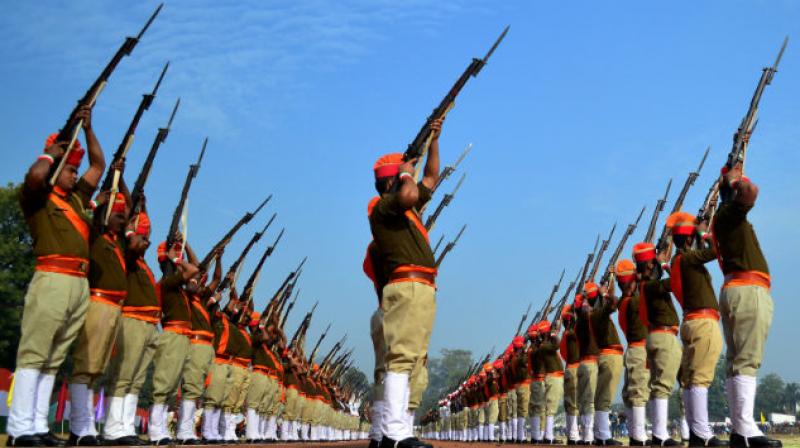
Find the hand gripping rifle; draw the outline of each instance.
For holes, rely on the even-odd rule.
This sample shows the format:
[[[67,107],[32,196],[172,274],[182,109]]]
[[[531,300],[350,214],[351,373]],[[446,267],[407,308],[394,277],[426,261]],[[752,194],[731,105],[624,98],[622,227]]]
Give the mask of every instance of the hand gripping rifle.
[[[453,105],[456,98],[470,77],[476,77],[505,36],[510,28],[506,27],[482,60],[474,58],[470,64],[447,93],[438,106],[433,110],[420,130],[408,147],[404,154],[404,158],[406,161],[422,157],[430,141],[432,134],[430,127],[431,122],[444,117]]]
[[[110,197],[114,198],[119,189],[119,182],[121,173],[113,167],[119,161],[124,160],[133,142],[136,130],[140,120],[146,110],[148,110],[152,103],[169,66],[167,61],[151,93],[144,94],[124,136],[120,144],[114,154],[105,177],[101,185],[100,191],[110,191]],[[103,226],[106,227],[112,210],[109,204],[113,203],[113,199],[110,199],[108,203],[104,204],[102,210],[103,222]]]
[[[428,218],[425,224],[426,229],[430,232],[439,216],[444,208],[448,206],[461,186],[465,178],[465,174],[462,175],[452,192],[448,194],[445,194],[441,201],[438,205],[436,209]]]
[[[328,333],[331,327],[331,326],[330,322],[318,339],[310,355],[309,360],[310,363],[313,363],[319,348],[323,340],[324,340]]]
[[[689,190],[699,176],[711,148],[709,145],[706,150],[696,171],[690,172],[673,206],[671,213],[674,213],[680,211],[685,201],[686,196]],[[669,239],[672,232],[665,225],[656,245],[656,249],[659,253],[665,250],[669,244]]]
[[[158,129],[155,139],[150,149],[131,193],[131,207],[133,217],[141,211],[141,206],[144,195],[144,186],[149,176],[150,171],[156,155],[160,146],[166,139],[168,135],[174,118],[180,104],[180,98],[178,98],[173,109],[166,127]]]
[[[438,268],[445,257],[455,246],[466,228],[466,224],[464,224],[453,241],[448,242],[437,259],[436,260],[435,266]]]
[[[184,207],[188,198],[188,194],[193,180],[199,171],[209,138],[206,137],[202,146],[201,152],[196,163],[190,166],[187,175],[181,194],[179,202],[174,212],[166,240],[166,247],[169,250],[175,242],[175,238],[180,220],[183,213]],[[186,235],[183,235],[184,243],[186,239]]]
[[[253,293],[256,286],[263,266],[268,258],[274,251],[284,232],[283,228],[276,238],[275,242],[265,250],[254,269],[245,286],[239,299],[239,301],[247,306],[249,306],[252,299]]]
[[[672,183],[672,179],[670,178],[667,185],[663,198],[658,199],[652,215],[651,220],[644,238],[644,242],[652,243],[654,238],[657,221],[660,214],[663,210],[666,203],[667,199]]]
[[[617,224],[615,223],[612,228],[607,238],[603,240],[602,244],[598,253],[594,260],[594,263],[587,279],[593,281],[597,274],[602,257],[607,249],[615,231]]]
[[[255,233],[242,252],[236,260],[230,267],[227,274],[220,283],[216,291],[223,291],[232,285],[228,277],[236,273],[237,273],[246,256],[254,245],[258,242],[263,235],[270,226],[276,217],[276,213],[275,212],[261,231]]]
[[[238,231],[242,226],[250,222],[267,203],[272,197],[271,193],[253,212],[247,212],[240,219],[223,237],[220,241],[216,243],[200,263],[199,268],[203,272],[207,271],[208,267],[215,256],[216,252],[227,246]]]
[[[136,37],[127,37],[123,43],[103,70],[71,112],[65,124],[59,131],[56,141],[68,142],[66,150],[58,164],[54,164],[53,172],[49,180],[50,186],[55,185],[56,181],[62,170],[70,152],[72,151],[79,132],[83,126],[83,120],[76,117],[80,108],[86,105],[92,107],[108,81],[111,75],[123,57],[130,55],[137,44],[163,7],[163,2],[155,10]]]
[[[628,239],[633,233],[637,227],[642,217],[646,207],[643,206],[635,222],[628,225],[622,237],[610,259],[601,279],[600,285],[608,285],[612,280],[615,265],[621,254]]]

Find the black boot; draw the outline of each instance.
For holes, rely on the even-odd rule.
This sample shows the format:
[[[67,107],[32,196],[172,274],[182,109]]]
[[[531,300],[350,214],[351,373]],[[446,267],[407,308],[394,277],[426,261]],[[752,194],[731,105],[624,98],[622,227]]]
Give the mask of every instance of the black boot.
[[[172,442],[171,438],[167,437],[157,440],[151,440],[151,445],[158,446],[166,446],[172,444]]]
[[[657,437],[653,436],[651,443],[651,446],[682,446],[681,442],[679,442],[671,438],[669,438],[662,440]]]
[[[750,437],[746,438],[736,433],[731,433],[729,445],[732,447],[741,448],[749,447],[752,448],[757,448],[766,447],[775,448],[782,447],[782,443],[780,440],[770,439],[765,436]]]
[[[629,446],[650,446],[650,444],[651,444],[649,440],[641,441],[633,438],[629,438]]]
[[[86,436],[78,436],[74,433],[70,433],[68,442],[68,446],[98,446],[101,444],[97,437],[92,435]]]
[[[33,434],[35,435],[24,435],[16,437],[8,436],[6,446],[9,447],[35,447],[46,446],[42,439],[39,435]]]
[[[45,446],[56,447],[63,447],[67,445],[67,441],[58,437],[51,431],[50,432],[37,434],[37,436],[41,438]]]
[[[727,441],[721,440],[713,436],[707,440],[697,436],[694,432],[690,430],[690,435],[688,445],[690,447],[716,447],[727,446],[729,445]]]
[[[411,437],[398,441],[396,441],[385,436],[383,436],[380,444],[380,448],[432,448],[432,445],[419,441],[416,437]]]
[[[604,440],[596,440],[595,443],[596,445],[611,446],[619,446],[623,445],[622,442],[616,440],[612,438]]]

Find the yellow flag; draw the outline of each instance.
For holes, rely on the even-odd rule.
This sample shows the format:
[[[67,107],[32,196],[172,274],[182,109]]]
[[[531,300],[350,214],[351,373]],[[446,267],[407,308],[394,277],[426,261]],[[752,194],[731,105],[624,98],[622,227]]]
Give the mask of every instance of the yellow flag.
[[[763,412],[764,411],[760,412],[760,420],[762,425],[766,423],[766,420]]]
[[[8,393],[7,398],[7,408],[10,408],[11,406],[13,395],[15,380],[15,375],[12,374],[11,382]]]

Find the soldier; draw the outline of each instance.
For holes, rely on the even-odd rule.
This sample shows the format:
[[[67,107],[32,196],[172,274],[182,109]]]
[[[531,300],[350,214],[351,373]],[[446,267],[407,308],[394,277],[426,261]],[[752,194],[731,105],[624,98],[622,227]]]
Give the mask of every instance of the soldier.
[[[756,388],[756,376],[762,360],[766,341],[773,315],[773,301],[769,291],[771,282],[768,266],[751,223],[746,219],[755,204],[758,194],[758,187],[743,176],[741,163],[737,163],[729,172],[723,172],[723,180],[720,189],[721,204],[713,220],[712,232],[722,272],[725,278],[720,297],[720,309],[726,341],[728,366],[726,388],[731,409],[732,431],[730,441],[731,446],[740,447],[781,446],[781,442],[765,437],[755,423],[753,416]]]
[[[496,440],[496,432],[498,417],[499,377],[492,363],[485,363],[483,369],[487,374],[486,394],[488,395],[485,414],[486,414],[486,440],[493,442]]]
[[[166,400],[177,390],[185,361],[189,352],[192,326],[191,319],[191,295],[197,292],[199,279],[198,260],[188,243],[180,244],[181,236],[177,235],[176,242],[167,250],[167,242],[162,242],[158,248],[158,260],[163,274],[159,283],[162,308],[161,323],[163,330],[159,337],[154,358],[155,368],[153,374],[153,402],[148,423],[148,433],[151,443],[158,445],[170,444],[171,440],[167,426],[167,411]],[[189,261],[184,260],[182,252],[184,246]]]
[[[641,321],[639,313],[639,290],[636,272],[636,267],[630,259],[623,259],[618,262],[615,268],[616,279],[619,287],[621,297],[617,303],[618,313],[618,321],[627,342],[627,346],[624,356],[625,375],[622,396],[628,418],[629,440],[629,446],[649,446],[651,442],[647,439],[646,428],[646,406],[649,396],[649,381],[650,373],[647,367],[647,354],[646,347],[647,329]]]
[[[191,445],[199,443],[199,438],[196,433],[194,417],[196,409],[196,401],[201,398],[204,392],[206,379],[210,366],[214,358],[212,314],[216,312],[220,294],[214,295],[222,275],[222,267],[221,258],[224,250],[220,250],[215,255],[215,268],[212,280],[209,284],[201,287],[196,294],[191,294],[191,309],[192,329],[190,335],[190,345],[188,357],[183,369],[182,378],[182,400],[180,404],[180,418],[175,436],[182,445]],[[203,283],[204,274],[199,283]]]
[[[604,285],[602,290],[593,282],[587,282],[583,289],[587,299],[584,304],[591,321],[591,328],[599,350],[597,386],[595,397],[595,433],[596,443],[602,445],[622,445],[619,441],[613,439],[610,426],[610,418],[611,402],[616,393],[623,367],[623,355],[624,351],[619,339],[618,333],[610,317],[612,313],[616,311],[616,302],[608,299],[608,286]],[[613,284],[611,288],[613,293]]]
[[[528,356],[524,349],[525,341],[523,336],[516,336],[513,340],[512,369],[516,378],[515,393],[517,398],[516,415],[516,431],[514,438],[519,441],[527,440],[525,424],[527,420],[529,404],[531,397],[531,378],[528,363]]]
[[[409,420],[407,390],[423,369],[435,313],[435,261],[428,240],[428,236],[417,212],[430,200],[431,191],[439,177],[439,139],[442,121],[436,120],[431,123],[431,143],[422,181],[417,185],[413,180],[414,160],[403,163],[401,154],[392,154],[382,157],[375,166],[376,189],[381,196],[370,217],[370,225],[374,240],[384,261],[385,271],[389,273],[389,282],[383,289],[384,333],[387,348],[386,363],[387,372],[384,384],[384,411],[382,424],[383,438],[381,445],[389,447],[400,441],[396,448],[427,446],[413,437],[413,422]]]
[[[161,315],[161,310],[155,277],[143,257],[150,245],[151,223],[144,207],[139,214],[131,219],[127,233],[128,246],[126,252],[127,290],[128,294],[123,307],[114,349],[110,363],[108,377],[108,387],[110,398],[103,434],[106,444],[124,445],[129,446],[144,443],[137,437],[134,425],[140,390],[145,380],[147,369],[152,361],[156,349],[158,338],[157,325]]]
[[[284,384],[286,389],[285,396],[286,401],[281,429],[281,440],[289,441],[298,440],[299,422],[298,422],[302,408],[302,403],[299,396],[300,380],[299,376],[302,374],[303,367],[293,349],[287,348],[283,350],[284,365]]]
[[[564,366],[558,352],[560,345],[560,340],[557,332],[552,331],[550,322],[544,319],[538,326],[540,342],[539,347],[539,357],[545,375],[544,386],[544,412],[545,416],[543,444],[560,445],[561,441],[555,439],[554,428],[555,418],[564,390]]]
[[[578,370],[580,363],[580,354],[577,337],[574,328],[575,316],[573,310],[573,306],[568,304],[563,307],[561,317],[564,328],[563,336],[561,337],[560,348],[561,356],[566,363],[564,371],[564,403],[566,418],[567,445],[576,445],[580,439],[578,420],[579,411],[578,404]]]
[[[531,377],[529,405],[530,409],[531,443],[536,444],[541,442],[542,438],[542,428],[543,426],[542,417],[545,413],[545,404],[544,400],[545,396],[545,373],[543,363],[542,365],[539,349],[539,323],[537,322],[528,327],[527,335],[531,343],[527,355],[527,364],[526,368],[529,369]]]
[[[94,446],[100,444],[95,423],[93,392],[94,383],[106,369],[117,332],[117,324],[122,311],[122,304],[127,296],[126,258],[123,245],[124,231],[127,220],[126,199],[124,194],[118,192],[111,198],[107,191],[98,196],[98,206],[105,205],[111,208],[107,225],[103,225],[104,212],[95,214],[94,224],[90,233],[89,283],[90,291],[90,300],[83,327],[80,332],[72,353],[73,365],[69,386],[71,402],[70,429],[69,444],[73,446]]]
[[[712,287],[710,275],[703,264],[716,259],[715,247],[699,242],[699,249],[695,249],[696,234],[705,230],[704,226],[697,228],[695,216],[684,212],[676,212],[668,217],[667,223],[677,252],[671,262],[670,273],[671,291],[683,308],[684,316],[680,332],[683,345],[683,357],[679,374],[679,379],[682,386],[682,400],[689,429],[689,446],[727,446],[727,442],[722,442],[715,437],[708,423],[707,395],[722,348],[722,338],[719,326],[719,307]]]
[[[583,434],[580,441],[593,445],[594,437],[594,407],[597,383],[597,376],[598,372],[597,363],[599,351],[594,333],[591,329],[590,316],[583,304],[585,300],[582,294],[577,294],[574,307],[576,314],[576,332],[580,354],[580,364],[578,370],[578,397]]]
[[[678,318],[670,294],[669,279],[661,279],[662,267],[656,255],[655,247],[650,243],[643,242],[635,244],[633,253],[640,279],[640,318],[648,329],[647,344],[646,344],[650,374],[650,384],[652,407],[651,415],[653,429],[652,446],[676,446],[681,444],[670,437],[667,429],[668,419],[668,399],[672,392],[680,365],[682,349],[677,337],[678,331]]]
[[[66,156],[65,165],[51,190],[48,181],[55,160],[64,157],[66,142],[56,140],[57,134],[50,135],[45,144],[44,152],[28,170],[20,192],[19,202],[33,240],[33,253],[37,258],[35,271],[25,297],[20,340],[17,353],[14,392],[7,424],[8,444],[16,446],[35,446],[64,444],[49,431],[47,415],[56,373],[66,356],[67,351],[82,327],[88,304],[89,287],[86,279],[89,265],[89,243],[90,223],[86,213],[90,200],[105,169],[105,163],[100,145],[92,130],[90,107],[84,107],[78,111],[78,118],[84,121],[84,132],[89,152],[90,167],[79,180],[77,173],[84,151],[76,140],[73,150]]]

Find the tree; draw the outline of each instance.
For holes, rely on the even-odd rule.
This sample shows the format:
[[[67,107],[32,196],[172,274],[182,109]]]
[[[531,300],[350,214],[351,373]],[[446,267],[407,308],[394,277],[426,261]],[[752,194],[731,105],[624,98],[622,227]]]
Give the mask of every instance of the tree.
[[[417,412],[417,416],[422,416],[429,410],[436,405],[437,401],[445,394],[451,392],[463,378],[474,363],[471,351],[460,349],[442,349],[439,358],[429,358],[428,362],[429,378],[429,385],[423,396],[422,402]]]
[[[775,412],[779,413],[783,412],[785,384],[782,378],[778,375],[774,373],[770,373],[762,378],[757,387],[757,392],[754,413],[754,419],[759,420],[761,412],[766,416],[770,413]]]
[[[9,183],[6,187],[0,189],[0,317],[0,366],[13,370],[15,366],[17,348],[19,343],[21,319],[25,293],[28,284],[33,274],[35,260],[32,249],[32,240],[18,202],[19,187]]]
[[[783,409],[784,413],[792,415],[797,415],[797,409],[798,401],[800,401],[800,383],[792,383],[787,383],[785,387],[784,394]]]

